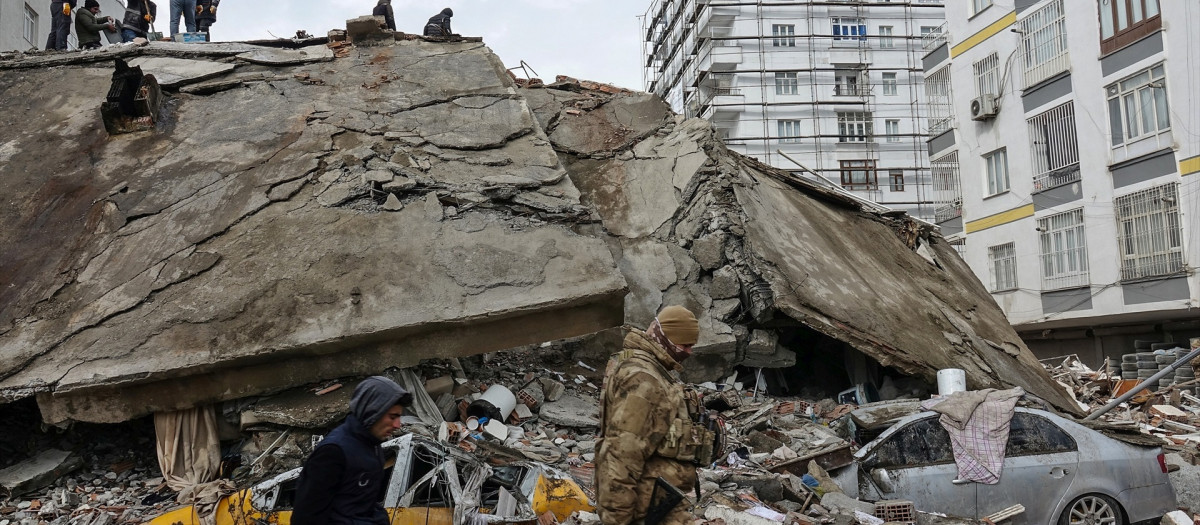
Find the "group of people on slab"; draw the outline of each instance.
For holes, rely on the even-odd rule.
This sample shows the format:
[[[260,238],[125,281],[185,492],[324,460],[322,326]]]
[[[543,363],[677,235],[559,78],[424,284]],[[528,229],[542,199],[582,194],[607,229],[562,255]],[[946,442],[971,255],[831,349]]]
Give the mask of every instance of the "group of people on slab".
[[[453,10],[447,7],[429,19],[423,29],[423,36],[436,36],[440,37],[455,36],[450,25],[453,14]],[[378,0],[377,4],[372,12],[372,16],[380,16],[384,17],[387,28],[393,31],[397,31],[397,28],[391,2],[393,0]]]
[[[112,16],[101,16],[99,0],[84,0],[83,9],[76,12],[79,0],[51,0],[51,30],[44,49],[49,50],[67,51],[73,13],[75,30],[78,36],[78,47],[82,50],[101,48],[102,32],[119,34],[123,42],[130,42],[137,38],[147,38],[157,15],[157,4],[152,0],[127,0],[124,14],[119,20]],[[172,35],[179,33],[181,17],[187,32],[209,33],[210,28],[216,21],[220,0],[170,0],[170,30]]]

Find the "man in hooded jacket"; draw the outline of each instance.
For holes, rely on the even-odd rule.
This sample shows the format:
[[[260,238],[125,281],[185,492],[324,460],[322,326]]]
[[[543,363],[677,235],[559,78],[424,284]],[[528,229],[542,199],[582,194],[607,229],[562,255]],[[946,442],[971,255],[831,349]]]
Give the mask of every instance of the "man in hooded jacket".
[[[423,36],[439,36],[444,37],[449,36],[453,36],[450,23],[453,12],[451,8],[447,7],[442,10],[439,14],[435,15],[429,19],[424,29]]]
[[[350,403],[350,415],[318,444],[306,462],[298,479],[295,502],[291,523],[298,525],[383,525],[389,522],[382,504],[387,485],[384,473],[384,459],[381,444],[399,428],[404,408],[412,404],[412,395],[390,379],[382,376],[372,376],[360,383],[353,393]]]
[[[198,32],[209,33],[211,25],[215,24],[217,20],[217,12],[220,0],[198,0],[196,7],[196,29]]]
[[[669,306],[662,309],[646,331],[631,330],[624,340],[622,351],[611,358],[606,371],[602,395],[601,428],[595,472],[598,515],[604,525],[649,524],[647,513],[654,494],[658,477],[685,495],[697,484],[697,465],[711,463],[717,435],[703,423],[698,397],[684,388],[677,375],[698,339],[699,325],[693,313],[681,306]],[[686,505],[681,500],[675,505],[659,510],[662,517],[655,522],[676,525],[690,524],[693,518]]]

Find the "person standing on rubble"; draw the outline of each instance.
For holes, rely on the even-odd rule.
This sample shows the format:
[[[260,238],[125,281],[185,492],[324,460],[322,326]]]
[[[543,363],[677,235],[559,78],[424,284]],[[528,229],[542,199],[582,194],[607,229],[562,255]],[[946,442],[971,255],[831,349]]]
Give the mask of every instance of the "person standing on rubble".
[[[327,525],[388,524],[388,517],[382,505],[387,485],[384,473],[384,459],[381,445],[401,426],[400,420],[405,408],[411,405],[413,396],[388,377],[374,376],[366,379],[356,387],[350,402],[350,412],[345,421],[322,440],[305,463],[297,482],[296,496],[291,522],[295,525]]]
[[[66,51],[68,47],[68,39],[72,22],[71,13],[77,5],[77,0],[53,0],[50,7],[51,19],[51,29],[46,43],[45,50],[51,50]]]
[[[217,17],[217,10],[220,0],[198,0],[196,7],[196,31],[208,34],[210,30],[211,25],[216,23]]]
[[[140,37],[146,38],[151,24],[155,19],[156,15],[156,4],[151,0],[127,0],[127,5],[122,25],[122,36],[123,42],[132,42],[135,38]]]
[[[397,31],[393,9],[391,5],[391,0],[379,0],[373,11],[372,16],[384,16],[387,28],[393,31]]]
[[[424,28],[423,35],[428,36],[444,37],[453,36],[450,24],[451,18],[454,14],[451,8],[448,7],[443,9],[440,13],[430,18]]]
[[[80,49],[85,50],[97,49],[101,47],[101,31],[117,31],[112,18],[97,18],[101,9],[98,0],[85,0],[84,9],[76,14],[75,25]]]
[[[610,360],[606,372],[602,396],[601,432],[596,459],[596,481],[597,511],[604,525],[615,525],[664,523],[673,525],[690,524],[693,518],[686,505],[680,500],[647,516],[659,477],[682,493],[689,493],[697,484],[697,466],[711,463],[714,459],[715,430],[707,425],[697,395],[686,389],[678,377],[682,362],[689,357],[699,335],[699,325],[693,313],[681,306],[669,306],[662,309],[646,331],[631,330],[624,339],[623,349]]]
[[[187,32],[196,32],[195,10],[197,6],[197,0],[170,0],[170,31],[171,37],[179,32],[179,17],[183,16],[185,28]]]

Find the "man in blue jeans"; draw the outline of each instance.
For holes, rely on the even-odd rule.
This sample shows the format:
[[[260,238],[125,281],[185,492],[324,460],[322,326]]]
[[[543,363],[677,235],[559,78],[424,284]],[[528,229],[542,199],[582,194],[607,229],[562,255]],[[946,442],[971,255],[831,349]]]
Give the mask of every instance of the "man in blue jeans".
[[[196,23],[195,18],[196,0],[171,0],[170,7],[170,28],[172,36],[179,33],[179,17],[182,14],[187,32],[196,32]]]
[[[77,0],[52,0],[51,5],[51,31],[48,37],[45,49],[50,50],[66,51],[68,48],[68,39],[72,22],[71,13],[77,4]]]

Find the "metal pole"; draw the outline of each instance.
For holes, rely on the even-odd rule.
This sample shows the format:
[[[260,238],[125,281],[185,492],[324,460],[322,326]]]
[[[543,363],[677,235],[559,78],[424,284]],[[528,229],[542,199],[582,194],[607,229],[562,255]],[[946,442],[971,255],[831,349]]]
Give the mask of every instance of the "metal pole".
[[[1172,372],[1177,368],[1190,361],[1200,355],[1200,348],[1198,348],[1148,379],[1139,384],[1132,389],[1086,417],[1085,420],[1094,420],[1124,402],[1131,398],[1145,388],[1147,384],[1155,383],[1161,378]]]

